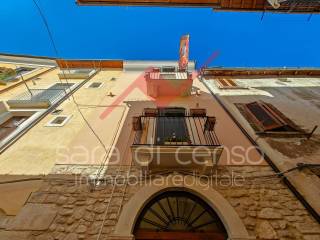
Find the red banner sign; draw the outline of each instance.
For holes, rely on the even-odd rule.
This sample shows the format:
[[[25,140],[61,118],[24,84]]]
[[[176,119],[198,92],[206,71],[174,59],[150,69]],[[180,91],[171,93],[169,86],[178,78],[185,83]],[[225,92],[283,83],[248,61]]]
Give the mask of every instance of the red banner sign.
[[[179,56],[180,54],[179,63],[179,70],[182,71],[186,71],[188,67],[189,53],[189,35],[185,35],[181,37],[180,43],[180,47]]]

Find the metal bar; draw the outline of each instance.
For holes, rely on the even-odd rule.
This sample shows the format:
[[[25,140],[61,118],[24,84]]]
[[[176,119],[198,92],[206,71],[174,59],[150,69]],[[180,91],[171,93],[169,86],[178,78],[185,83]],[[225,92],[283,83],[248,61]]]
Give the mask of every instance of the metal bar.
[[[188,223],[191,216],[197,204],[198,203],[194,202],[193,206],[186,220],[186,223]]]
[[[152,140],[153,144],[156,144],[156,139],[157,141],[155,133],[156,131],[156,119],[154,118],[152,118],[153,122],[153,126],[152,130],[153,132],[151,138],[152,136]]]
[[[171,221],[170,215],[167,213],[160,201],[157,202],[163,212],[169,221]]]
[[[175,200],[176,198],[176,205],[177,211],[177,215],[178,221],[180,219],[179,212],[179,206],[178,199],[176,196]]]
[[[308,139],[310,139],[315,131],[318,127],[318,125],[316,125],[309,134],[307,138]]]
[[[199,135],[199,131],[195,120],[193,119],[195,123],[196,130],[198,138],[199,138],[199,143],[201,144],[196,144],[198,145],[202,145],[201,142],[201,139]]]
[[[165,224],[166,224],[166,226],[170,223],[168,222],[162,217],[154,210],[151,208],[149,209],[151,213],[152,213]]]
[[[216,220],[211,220],[211,221],[201,224],[197,226],[191,228],[190,230],[193,231],[200,228],[211,224],[216,222]]]
[[[162,146],[166,145],[181,146],[215,146],[220,145],[217,137],[214,130],[205,130],[205,125],[207,117],[191,116],[160,116],[154,117],[140,116],[142,120],[143,127],[142,134],[148,136],[148,140],[140,142],[138,140],[139,133],[136,133],[135,140],[133,144],[138,145],[155,145]],[[184,125],[179,126],[182,121]],[[147,122],[149,127],[145,127]],[[170,142],[170,144],[165,142]]]
[[[162,224],[159,224],[153,221],[146,218],[144,218],[141,220],[152,225],[159,228],[159,229],[166,230],[166,227],[161,225]]]
[[[174,219],[175,217],[175,216],[172,208],[168,197],[165,199],[167,199],[167,203],[169,207],[171,213]]]
[[[194,218],[192,222],[188,224],[188,225],[192,227],[192,224],[196,222],[205,212],[206,214],[206,210],[205,209],[195,218]]]
[[[201,119],[199,119],[201,128],[202,131],[201,131],[206,142],[207,143],[212,144],[212,142],[210,142],[209,138],[208,140],[208,135],[206,133],[207,131],[205,129],[205,124],[206,120],[204,123],[201,123]]]
[[[190,131],[191,131],[189,135],[191,135],[192,139],[193,142],[191,143],[196,144],[195,136],[194,131],[194,127],[192,123],[194,123],[194,121],[190,121],[190,117],[187,117],[190,127]],[[191,119],[193,120],[192,117]]]

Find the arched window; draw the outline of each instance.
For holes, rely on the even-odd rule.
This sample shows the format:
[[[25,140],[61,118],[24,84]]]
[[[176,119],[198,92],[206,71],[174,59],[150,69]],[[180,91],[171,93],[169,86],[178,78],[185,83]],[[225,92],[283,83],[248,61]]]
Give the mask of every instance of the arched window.
[[[221,221],[218,216],[206,202],[198,197],[188,192],[176,191],[171,191],[160,194],[148,203],[141,213],[136,223],[134,233],[135,239],[139,240],[156,239],[176,240],[180,239],[187,240],[202,240],[227,239],[227,233]]]

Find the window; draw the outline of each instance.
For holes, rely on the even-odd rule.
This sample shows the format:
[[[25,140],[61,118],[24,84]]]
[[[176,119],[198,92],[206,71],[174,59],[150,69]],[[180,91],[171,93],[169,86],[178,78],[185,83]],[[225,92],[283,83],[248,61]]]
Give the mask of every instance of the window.
[[[72,116],[60,115],[53,118],[53,119],[48,122],[46,126],[53,127],[59,127],[63,126],[68,122],[71,117]]]
[[[219,88],[224,89],[236,89],[243,88],[237,84],[233,79],[221,78],[217,79],[216,78],[216,82],[218,83]]]
[[[56,109],[52,111],[51,114],[54,115],[58,115],[64,110],[60,109]]]
[[[171,74],[165,74],[161,73],[160,75],[160,79],[176,79],[176,74],[175,73]]]
[[[316,176],[320,178],[320,167],[318,166],[311,167],[313,166],[309,167],[309,170]]]
[[[173,66],[163,66],[161,70],[163,72],[175,72],[176,70],[177,69]]]
[[[87,88],[98,88],[102,87],[103,83],[101,82],[93,82],[89,84]]]
[[[239,110],[248,121],[253,128],[257,132],[280,132],[295,133],[299,132],[304,134],[305,132],[296,125],[282,113],[276,108],[271,104],[260,101],[255,102],[244,104],[236,104]]]
[[[23,75],[28,73],[36,69],[37,68],[27,67],[19,67],[16,69],[16,73],[19,77],[19,75]]]
[[[28,67],[19,67],[15,69],[3,67],[0,67],[0,81],[2,81],[2,84],[5,84],[10,81],[18,80],[20,76],[31,73],[31,72],[36,70],[36,68]]]
[[[50,87],[47,89],[52,90],[64,90],[68,89],[74,85],[74,83],[56,83],[54,84]]]
[[[133,117],[132,120],[132,130],[136,132],[133,145],[146,145],[144,144],[159,146],[175,145],[176,146],[220,146],[219,140],[215,134],[214,129],[216,121],[216,117],[206,116],[206,109],[190,109],[190,112],[184,108],[178,107],[172,107],[170,108],[145,108],[142,115]]]
[[[0,67],[0,81],[3,80],[5,80],[13,78],[16,76],[16,71],[14,69],[5,67]]]
[[[168,191],[156,196],[147,203],[138,218],[134,228],[135,239],[168,239],[166,240],[177,239],[228,239],[228,234],[222,222],[216,212],[202,199],[188,192],[178,191]]]
[[[85,79],[91,76],[96,73],[96,70],[92,69],[61,69],[58,75],[60,79]]]
[[[15,117],[11,117],[11,118],[0,125],[0,140],[2,140],[12,133],[13,132],[25,121],[30,117],[26,116],[13,116]]]

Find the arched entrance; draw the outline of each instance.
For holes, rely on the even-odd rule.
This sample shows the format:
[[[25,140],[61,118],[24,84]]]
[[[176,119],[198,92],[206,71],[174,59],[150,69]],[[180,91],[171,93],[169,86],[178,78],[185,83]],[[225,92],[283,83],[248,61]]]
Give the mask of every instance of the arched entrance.
[[[139,217],[143,215],[142,213],[148,204],[158,196],[166,192],[178,191],[189,193],[201,199],[213,209],[223,223],[228,235],[228,240],[251,240],[252,238],[248,233],[244,224],[233,207],[229,203],[220,193],[213,188],[209,188],[205,185],[201,184],[200,180],[192,176],[186,176],[184,183],[174,183],[172,174],[167,179],[166,184],[161,184],[155,179],[138,190],[123,207],[114,231],[109,237],[110,240],[131,240],[135,239],[134,233],[139,221]],[[187,238],[183,239],[187,240]]]
[[[136,240],[148,240],[152,239],[157,240],[163,239],[170,240],[184,240],[188,239],[197,240],[220,240],[227,239],[228,236],[223,224],[218,216],[212,208],[202,199],[189,192],[181,191],[168,191],[160,194],[149,201],[142,211],[135,225],[134,232],[133,232]]]

